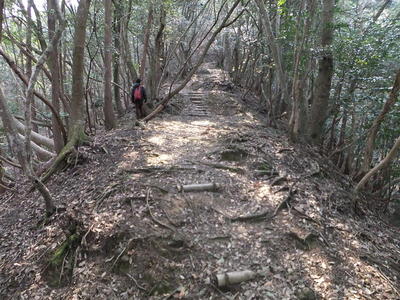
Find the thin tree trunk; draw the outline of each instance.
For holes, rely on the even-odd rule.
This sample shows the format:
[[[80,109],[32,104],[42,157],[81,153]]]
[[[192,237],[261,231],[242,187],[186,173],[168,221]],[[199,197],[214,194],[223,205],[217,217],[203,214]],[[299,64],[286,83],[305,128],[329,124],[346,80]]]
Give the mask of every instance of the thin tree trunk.
[[[132,14],[132,10],[133,0],[129,0],[127,11],[128,13],[124,16],[124,20],[122,28],[122,33],[121,35],[122,39],[123,59],[125,63],[127,70],[127,74],[128,84],[131,85],[138,77],[138,75],[134,65],[133,62],[131,51],[130,42],[129,44],[128,34],[129,22]]]
[[[160,11],[159,22],[159,26],[154,42],[154,48],[152,52],[152,57],[149,58],[150,62],[150,67],[149,74],[147,82],[148,82],[150,103],[153,104],[154,99],[158,98],[158,88],[161,78],[161,71],[160,60],[162,56],[163,46],[163,41],[164,29],[166,25],[165,20],[166,22],[166,13],[164,9],[163,4],[161,4]]]
[[[58,58],[59,54],[58,48],[59,44],[55,44],[53,51],[50,55],[48,64],[50,69],[51,74],[52,94],[52,104],[57,113],[60,114],[60,97],[61,93],[60,89],[60,71]],[[59,153],[64,145],[64,140],[62,134],[61,129],[54,114],[52,116],[52,130],[54,142],[54,148],[57,154]],[[48,20],[49,38],[50,40],[54,37],[56,23],[55,8],[55,0],[48,0],[47,4],[48,6]]]
[[[292,113],[289,121],[290,135],[293,141],[303,138],[306,134],[306,127],[308,120],[308,108],[306,101],[306,97],[304,92],[306,84],[306,69],[310,61],[310,57],[309,55],[304,59],[305,56],[304,51],[308,44],[309,35],[314,18],[315,12],[315,0],[309,0],[306,8],[307,14],[307,19],[301,22],[301,16],[305,7],[305,0],[301,4],[297,23],[296,44],[293,81],[292,90]],[[303,66],[307,66],[302,68],[301,62],[302,57],[305,61]],[[304,23],[302,31],[300,29],[301,23]]]
[[[364,150],[364,157],[360,172],[362,176],[367,173],[370,168],[371,163],[374,149],[375,147],[375,140],[381,124],[385,118],[387,114],[392,108],[397,100],[399,94],[400,86],[400,68],[397,72],[393,86],[388,99],[384,105],[381,112],[378,116],[374,121],[368,133],[367,141]]]
[[[232,6],[227,13],[225,17],[222,22],[212,35],[204,47],[202,52],[197,62],[193,67],[184,80],[180,84],[180,85],[173,90],[168,93],[167,95],[161,102],[154,110],[154,111],[144,118],[142,121],[147,122],[164,109],[167,103],[184,88],[198,69],[202,65],[203,61],[206,56],[209,49],[222,29],[223,29],[230,25],[238,19],[234,18],[232,21],[228,22],[229,19],[239,4],[240,4],[241,0],[236,0]],[[243,6],[247,6],[249,2],[248,2]],[[238,16],[242,15],[240,12]]]
[[[34,153],[36,154],[39,161],[46,162],[52,159],[57,155],[52,152],[51,152],[44,148],[39,145],[32,140],[31,141],[31,147]],[[24,142],[25,140],[25,136],[19,133],[18,134],[19,138]]]
[[[73,44],[72,73],[72,91],[70,125],[68,138],[69,148],[72,143],[74,146],[80,143],[86,139],[86,135],[84,131],[85,125],[84,100],[84,87],[83,82],[84,60],[86,33],[86,27],[88,16],[90,0],[80,0],[76,14],[75,29]]]
[[[41,146],[43,146],[50,150],[53,150],[54,148],[54,144],[53,140],[45,136],[39,134],[33,131],[31,134],[31,139],[36,143]],[[15,119],[15,125],[19,133],[24,134],[26,127],[21,121]]]
[[[389,4],[392,0],[384,0],[384,2],[381,6],[378,11],[374,16],[373,18],[373,22],[371,23],[375,23],[381,15],[385,9]]]
[[[78,6],[75,21],[75,29],[73,41],[72,74],[72,91],[70,123],[68,134],[68,142],[56,158],[52,165],[42,178],[42,182],[46,182],[58,169],[64,162],[66,157],[74,151],[75,147],[84,142],[87,138],[84,130],[85,128],[85,117],[84,86],[83,76],[84,74],[84,55],[85,51],[86,29],[90,3],[90,0],[80,0]]]
[[[153,18],[153,8],[152,4],[149,5],[149,9],[146,27],[144,35],[144,39],[143,46],[142,56],[140,64],[140,70],[139,74],[141,79],[143,80],[144,78],[146,62],[147,53],[149,44],[150,32],[152,26]]]
[[[360,191],[371,177],[377,173],[380,170],[388,166],[392,160],[396,157],[397,154],[400,149],[400,138],[399,136],[391,149],[384,159],[382,160],[372,169],[360,180],[355,189],[356,191]]]
[[[31,140],[32,124],[31,120],[32,116],[32,102],[34,95],[34,86],[38,78],[41,69],[61,37],[65,24],[61,16],[61,14],[57,6],[54,6],[55,10],[60,21],[60,25],[57,31],[54,35],[51,41],[39,59],[35,67],[29,80],[28,87],[26,92],[25,111],[25,142],[23,147],[22,145],[22,141],[18,136],[17,129],[13,120],[13,118],[8,108],[5,104],[4,94],[0,88],[0,98],[2,115],[12,141],[17,148],[16,152],[23,170],[34,186],[38,189],[45,201],[46,209],[47,214],[52,214],[55,209],[52,198],[48,190],[40,180],[36,176],[33,170],[31,155],[32,152],[31,147]]]
[[[3,25],[4,13],[4,4],[5,0],[0,0],[0,42],[2,41],[2,37],[3,29],[2,31],[3,26],[1,25]]]
[[[32,4],[32,0],[28,0],[27,7],[27,22],[26,43],[26,47],[28,52],[31,53],[32,51],[32,24],[33,24],[31,16]],[[26,66],[26,75],[29,79],[32,73],[32,59],[31,57],[27,57]],[[32,117],[34,119],[36,119],[36,113],[34,100],[33,98]],[[32,128],[34,132],[38,132],[38,126],[34,124],[32,124]]]
[[[104,102],[103,109],[105,120],[105,126],[106,130],[114,129],[116,125],[112,102],[112,88],[111,84],[112,78],[112,0],[104,0],[105,16],[104,46]]]
[[[4,59],[9,66],[13,71],[22,81],[27,87],[28,85],[29,79],[24,75],[13,60],[0,48],[0,54]],[[60,127],[64,138],[65,137],[67,136],[66,131],[61,120],[60,116],[54,108],[52,104],[40,93],[36,91],[34,91],[34,95],[40,99],[51,111],[54,114],[58,124]]]
[[[316,88],[311,108],[309,123],[309,136],[310,142],[316,145],[320,145],[322,141],[324,125],[326,120],[329,104],[330,91],[333,73],[333,59],[332,52],[329,47],[332,43],[333,35],[333,18],[334,14],[335,0],[323,0],[322,24],[321,37],[322,56],[319,60],[318,74],[316,82]]]
[[[45,202],[46,212],[49,215],[55,211],[55,207],[51,196],[47,188],[34,175],[32,168],[28,162],[28,154],[24,146],[23,140],[19,136],[10,111],[6,103],[2,88],[0,86],[0,112],[3,124],[8,134],[10,146],[16,154],[19,162],[25,173],[34,185],[39,191],[43,197]]]
[[[113,87],[114,91],[114,99],[119,117],[122,117],[123,113],[124,113],[121,100],[120,93],[120,86],[119,88],[120,80],[120,73],[119,75],[120,67],[121,40],[121,33],[122,5],[121,0],[114,0],[114,20],[113,24],[114,42],[113,65],[113,82],[115,83]]]
[[[283,104],[288,101],[288,92],[286,75],[283,66],[280,53],[281,53],[280,46],[273,32],[270,18],[263,1],[261,0],[256,0],[257,6],[259,7],[261,16],[261,21],[264,29],[265,29],[268,42],[271,49],[272,55],[278,75],[280,88],[282,93],[282,98],[280,102]]]

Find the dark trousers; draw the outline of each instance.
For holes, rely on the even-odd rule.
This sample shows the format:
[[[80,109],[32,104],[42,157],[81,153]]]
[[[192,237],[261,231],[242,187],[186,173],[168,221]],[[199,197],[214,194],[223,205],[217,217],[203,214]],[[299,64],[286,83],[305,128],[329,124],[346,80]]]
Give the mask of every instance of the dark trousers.
[[[137,100],[134,102],[135,106],[136,115],[137,119],[141,119],[145,117],[145,114],[143,108],[143,99],[141,100]]]

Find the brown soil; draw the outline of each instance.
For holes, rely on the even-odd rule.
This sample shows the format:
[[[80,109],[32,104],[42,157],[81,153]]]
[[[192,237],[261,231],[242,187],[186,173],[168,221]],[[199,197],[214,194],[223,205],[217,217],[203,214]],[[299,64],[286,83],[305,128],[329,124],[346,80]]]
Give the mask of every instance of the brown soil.
[[[290,143],[283,131],[267,127],[259,115],[240,99],[242,93],[225,79],[221,71],[209,67],[208,72],[199,72],[171,109],[142,127],[135,127],[132,114],[120,123],[119,129],[94,136],[90,146],[81,147],[76,165],[54,176],[48,185],[60,211],[42,224],[43,204],[37,192],[29,194],[25,185],[17,187],[20,193],[2,195],[0,203],[0,299],[399,299],[400,273],[400,239],[399,230],[389,226],[369,211],[363,201],[352,194],[352,183],[310,147]],[[204,281],[216,274],[250,269],[258,274],[255,279],[226,288],[219,288]],[[221,187],[215,192],[178,192],[178,186],[195,183],[216,183]],[[207,107],[207,115],[200,117],[188,116],[193,104],[190,99],[193,92],[200,93]],[[55,261],[55,255],[66,240],[63,253]],[[250,96],[245,100],[257,105]]]

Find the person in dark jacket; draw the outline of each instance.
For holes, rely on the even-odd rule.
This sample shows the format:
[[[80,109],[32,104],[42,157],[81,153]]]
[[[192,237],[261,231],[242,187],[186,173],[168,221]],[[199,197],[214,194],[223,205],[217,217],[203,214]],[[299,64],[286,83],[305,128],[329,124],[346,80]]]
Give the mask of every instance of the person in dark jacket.
[[[132,102],[135,106],[136,115],[137,119],[141,119],[145,117],[145,114],[143,108],[143,103],[147,101],[147,98],[145,89],[141,84],[141,79],[137,79],[132,88],[131,95],[131,100]]]

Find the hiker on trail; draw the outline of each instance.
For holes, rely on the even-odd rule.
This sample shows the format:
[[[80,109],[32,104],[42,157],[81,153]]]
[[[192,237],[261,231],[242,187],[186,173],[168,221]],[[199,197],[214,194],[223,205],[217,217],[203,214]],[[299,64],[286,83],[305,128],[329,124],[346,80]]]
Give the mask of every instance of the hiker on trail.
[[[141,119],[145,117],[145,114],[143,108],[143,103],[147,101],[147,98],[145,89],[141,84],[141,79],[137,79],[132,88],[131,95],[131,100],[133,104],[134,102],[136,114],[137,119]]]

